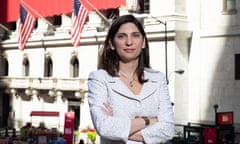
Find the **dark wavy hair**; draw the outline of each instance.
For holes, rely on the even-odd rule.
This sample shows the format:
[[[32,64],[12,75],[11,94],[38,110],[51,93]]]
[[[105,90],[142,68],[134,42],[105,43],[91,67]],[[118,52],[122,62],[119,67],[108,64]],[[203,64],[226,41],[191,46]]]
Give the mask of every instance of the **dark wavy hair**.
[[[147,80],[144,80],[144,68],[150,68],[149,55],[149,46],[145,31],[142,25],[138,19],[132,15],[130,14],[126,15],[124,15],[119,17],[114,20],[109,29],[100,55],[99,60],[98,68],[106,70],[111,76],[118,76],[119,67],[119,63],[120,59],[118,54],[117,54],[116,50],[112,50],[110,46],[109,41],[113,41],[112,42],[114,46],[114,42],[113,40],[121,25],[125,24],[126,23],[133,23],[138,29],[142,35],[145,40],[145,48],[143,49],[142,50],[139,56],[139,58],[138,65],[135,71],[137,75],[139,82],[143,84]]]

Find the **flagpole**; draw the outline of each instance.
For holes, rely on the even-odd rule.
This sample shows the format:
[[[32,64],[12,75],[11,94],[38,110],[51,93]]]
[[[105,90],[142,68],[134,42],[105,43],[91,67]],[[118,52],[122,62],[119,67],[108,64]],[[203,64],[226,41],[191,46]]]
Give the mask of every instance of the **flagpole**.
[[[0,24],[0,27],[7,31],[7,32],[11,32],[7,27],[2,24]]]
[[[49,25],[53,27],[55,26],[46,19],[39,13],[35,10],[28,4],[25,2],[23,1],[25,0],[21,0],[21,3],[25,4],[23,5],[26,6],[34,12],[38,17],[43,18],[44,21]]]
[[[100,17],[102,17],[105,22],[109,25],[110,25],[110,23],[106,17],[98,10],[97,9],[96,7],[91,4],[93,3],[91,3],[87,0],[86,1],[96,12]]]

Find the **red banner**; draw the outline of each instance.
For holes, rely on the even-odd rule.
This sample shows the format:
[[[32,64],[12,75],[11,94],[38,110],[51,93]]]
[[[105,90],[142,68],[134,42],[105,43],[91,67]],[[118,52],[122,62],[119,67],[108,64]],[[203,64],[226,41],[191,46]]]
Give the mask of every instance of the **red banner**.
[[[102,9],[117,8],[121,6],[122,5],[126,5],[126,0],[80,0],[83,5],[84,3],[84,6],[89,10],[99,9],[98,10]]]
[[[64,131],[64,138],[66,139],[67,143],[68,144],[73,144],[74,132],[74,123],[75,113],[73,112],[66,112],[65,115]]]
[[[32,111],[30,114],[30,116],[48,116],[51,117],[49,116],[55,117],[59,117],[59,112],[55,111]]]
[[[43,0],[39,1],[33,0],[22,0],[22,3],[27,10],[35,17],[44,17],[56,15],[71,13],[72,11],[72,2],[68,0]]]
[[[17,20],[18,19],[20,10],[18,9],[20,9],[19,6],[20,5],[19,0],[1,0],[0,9],[0,22],[13,22]]]
[[[72,1],[70,0],[21,0],[25,8],[35,17],[44,17],[56,15],[71,13],[72,11]],[[0,22],[9,22],[18,20],[19,14],[20,9],[19,11],[20,0],[1,0],[0,9]],[[121,6],[122,5],[126,5],[126,0],[80,0],[82,4],[84,4],[88,10],[100,9],[117,8]]]

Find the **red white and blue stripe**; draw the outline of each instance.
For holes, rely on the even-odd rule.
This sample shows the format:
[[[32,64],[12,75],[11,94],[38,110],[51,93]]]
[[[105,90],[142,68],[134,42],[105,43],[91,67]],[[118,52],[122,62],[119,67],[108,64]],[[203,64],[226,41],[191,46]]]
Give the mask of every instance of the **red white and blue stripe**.
[[[81,4],[80,0],[73,0],[73,4],[72,19],[72,31],[71,35],[72,41],[73,46],[76,47],[80,45],[80,41],[82,32],[84,27],[84,25],[88,16],[89,11],[87,10],[83,4]]]
[[[20,4],[20,14],[18,24],[18,39],[19,49],[23,51],[25,48],[28,40],[31,35],[32,32],[34,28],[36,22],[36,18],[32,15]]]

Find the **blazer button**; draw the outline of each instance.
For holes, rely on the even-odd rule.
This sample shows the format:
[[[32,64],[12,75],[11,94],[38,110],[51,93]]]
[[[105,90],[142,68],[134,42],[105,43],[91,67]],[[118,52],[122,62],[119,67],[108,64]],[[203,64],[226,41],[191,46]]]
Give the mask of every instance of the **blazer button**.
[[[136,106],[139,107],[141,106],[141,103],[140,102],[136,102]]]

